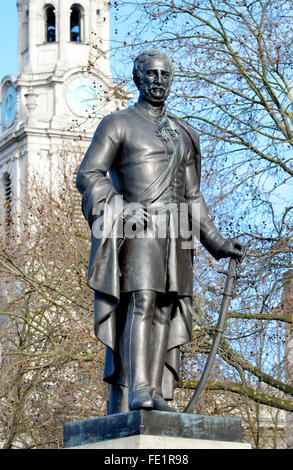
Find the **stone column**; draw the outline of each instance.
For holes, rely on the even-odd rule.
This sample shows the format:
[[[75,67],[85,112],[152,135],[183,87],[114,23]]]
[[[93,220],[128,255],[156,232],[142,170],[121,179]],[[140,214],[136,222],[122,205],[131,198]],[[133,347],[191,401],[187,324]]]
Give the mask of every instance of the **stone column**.
[[[38,95],[31,86],[25,95],[24,94],[26,101],[26,107],[28,111],[27,123],[29,126],[33,126],[37,125],[37,119],[35,113],[35,111],[38,105]]]

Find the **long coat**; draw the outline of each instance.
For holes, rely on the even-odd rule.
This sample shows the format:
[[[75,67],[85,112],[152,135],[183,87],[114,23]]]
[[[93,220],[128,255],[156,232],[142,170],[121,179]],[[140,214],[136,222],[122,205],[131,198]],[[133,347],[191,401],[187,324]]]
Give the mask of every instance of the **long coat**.
[[[82,162],[77,175],[77,186],[82,194],[82,210],[92,230],[92,236],[88,272],[88,284],[94,291],[94,316],[95,332],[98,339],[107,346],[104,376],[104,380],[110,383],[115,379],[115,352],[119,347],[119,340],[121,293],[142,289],[151,289],[160,292],[167,290],[166,279],[168,279],[169,290],[177,294],[177,306],[171,318],[168,352],[164,376],[163,395],[167,398],[172,398],[173,390],[179,378],[179,346],[191,341],[192,331],[191,303],[192,291],[192,250],[181,250],[180,245],[180,237],[170,240],[167,249],[161,239],[123,240],[120,233],[121,227],[121,216],[126,204],[131,202],[164,205],[170,202],[190,204],[196,202],[200,204],[200,234],[204,245],[215,256],[223,240],[210,219],[205,203],[200,192],[201,158],[198,135],[189,126],[170,114],[157,121],[152,120],[139,103],[133,107],[106,116],[99,125],[89,148]],[[102,223],[103,229],[102,234],[95,236],[97,225]],[[116,198],[122,196],[121,205],[117,207]],[[169,228],[172,232],[172,214],[169,223]],[[103,212],[99,212],[99,207],[103,207]]]

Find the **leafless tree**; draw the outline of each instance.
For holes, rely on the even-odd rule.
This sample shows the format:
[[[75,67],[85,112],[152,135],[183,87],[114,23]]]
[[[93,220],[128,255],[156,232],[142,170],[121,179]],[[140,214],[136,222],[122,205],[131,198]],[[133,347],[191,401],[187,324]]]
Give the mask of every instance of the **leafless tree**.
[[[0,443],[5,448],[62,448],[63,426],[65,422],[106,414],[106,397],[102,377],[104,349],[94,338],[92,312],[92,293],[86,284],[90,233],[81,213],[79,195],[74,186],[74,172],[64,173],[64,180],[55,196],[43,186],[34,181],[34,190],[25,201],[27,209],[26,220],[21,221],[19,231],[16,226],[9,226],[9,236],[0,242],[0,258],[1,298],[0,302],[1,324],[0,335],[1,353],[0,406]],[[59,156],[61,164],[68,150]]]
[[[180,0],[150,1],[137,0],[111,3],[116,30],[113,54],[117,62],[128,63],[143,48],[156,47],[165,49],[174,61],[176,72],[168,107],[200,133],[203,158],[202,190],[219,227],[225,235],[241,237],[249,246],[247,257],[243,264],[243,278],[238,282],[237,297],[233,301],[228,315],[226,331],[219,349],[218,361],[207,389],[228,391],[241,398],[244,405],[249,397],[249,406],[268,405],[271,409],[293,411],[292,384],[287,383],[284,371],[285,331],[292,323],[292,313],[282,307],[283,274],[290,268],[292,261],[292,203],[291,198],[293,169],[292,158],[293,136],[292,80],[293,32],[292,22],[293,6],[290,0],[274,0],[237,1],[215,0],[192,1]],[[185,367],[181,386],[187,388],[196,386],[203,361],[209,351],[220,304],[223,276],[216,274],[219,265],[199,249],[195,265],[195,307],[205,322],[205,327],[195,324],[193,345],[185,350]],[[254,429],[254,443],[257,448],[264,444]]]

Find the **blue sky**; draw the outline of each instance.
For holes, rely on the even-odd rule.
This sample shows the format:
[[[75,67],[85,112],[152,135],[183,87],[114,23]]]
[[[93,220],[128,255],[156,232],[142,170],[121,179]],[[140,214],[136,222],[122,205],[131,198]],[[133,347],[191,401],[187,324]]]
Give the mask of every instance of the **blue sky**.
[[[17,71],[17,13],[16,0],[0,0],[1,9],[0,26],[0,42],[1,46],[0,65],[0,79],[2,80],[3,77],[8,74],[15,75]]]

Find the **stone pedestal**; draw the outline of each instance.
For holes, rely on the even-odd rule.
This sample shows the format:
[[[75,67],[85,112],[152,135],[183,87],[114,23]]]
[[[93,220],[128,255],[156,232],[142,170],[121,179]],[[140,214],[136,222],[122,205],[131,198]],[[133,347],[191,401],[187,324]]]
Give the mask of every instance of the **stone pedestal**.
[[[137,410],[108,416],[83,420],[64,424],[64,448],[69,449],[197,449],[250,449],[251,445],[242,443],[241,419],[236,418],[179,413]]]

